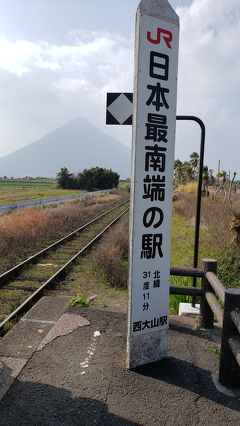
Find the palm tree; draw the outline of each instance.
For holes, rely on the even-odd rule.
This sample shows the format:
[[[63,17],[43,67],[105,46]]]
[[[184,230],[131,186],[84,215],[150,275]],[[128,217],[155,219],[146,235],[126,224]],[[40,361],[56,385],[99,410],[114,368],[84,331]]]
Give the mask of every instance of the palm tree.
[[[193,152],[190,156],[190,163],[193,170],[194,175],[196,176],[198,174],[199,160],[199,156],[197,152]]]

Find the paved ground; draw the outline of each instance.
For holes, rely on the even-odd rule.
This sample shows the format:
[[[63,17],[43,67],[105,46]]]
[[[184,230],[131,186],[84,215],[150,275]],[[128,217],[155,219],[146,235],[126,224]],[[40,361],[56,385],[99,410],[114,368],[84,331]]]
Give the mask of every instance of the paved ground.
[[[0,425],[129,425],[232,425],[240,425],[240,400],[236,397],[227,396],[216,390],[210,374],[218,369],[218,361],[215,353],[217,347],[209,334],[194,329],[194,321],[177,317],[171,319],[169,358],[153,364],[131,371],[125,370],[126,326],[126,314],[92,309],[73,308],[61,315],[67,303],[67,298],[49,298],[41,299],[39,306],[31,311],[22,322],[0,341],[0,384],[2,389],[2,399],[0,403]]]

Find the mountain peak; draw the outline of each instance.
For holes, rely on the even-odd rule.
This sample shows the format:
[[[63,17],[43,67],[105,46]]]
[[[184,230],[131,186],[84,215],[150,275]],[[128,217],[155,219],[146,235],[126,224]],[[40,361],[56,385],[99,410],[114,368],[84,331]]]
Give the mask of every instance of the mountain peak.
[[[130,149],[112,137],[106,134],[84,118],[76,117],[46,135],[38,140],[0,159],[0,176],[4,175],[18,177],[29,175],[30,176],[44,176],[55,177],[60,168],[65,166],[72,172],[79,172],[86,168],[95,167],[95,166],[111,168],[123,177],[129,177],[130,173]]]

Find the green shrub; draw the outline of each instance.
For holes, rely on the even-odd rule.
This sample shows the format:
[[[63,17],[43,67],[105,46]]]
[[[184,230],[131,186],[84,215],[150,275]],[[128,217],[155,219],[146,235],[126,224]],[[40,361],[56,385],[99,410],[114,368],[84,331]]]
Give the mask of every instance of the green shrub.
[[[84,295],[80,294],[78,294],[72,298],[69,303],[70,306],[73,307],[89,307],[90,303],[87,300]]]

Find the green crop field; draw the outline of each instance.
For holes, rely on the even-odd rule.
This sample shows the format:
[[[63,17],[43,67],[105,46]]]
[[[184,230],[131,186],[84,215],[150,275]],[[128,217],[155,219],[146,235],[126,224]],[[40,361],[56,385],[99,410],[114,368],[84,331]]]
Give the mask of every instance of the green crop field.
[[[119,184],[118,187],[119,189],[123,189],[125,190],[130,189],[130,180],[119,180]]]
[[[0,204],[14,203],[23,201],[34,200],[38,200],[44,198],[51,198],[64,196],[68,195],[72,195],[81,192],[78,190],[65,190],[57,188],[57,183],[55,179],[50,179],[45,178],[41,179],[20,179],[0,180]]]

